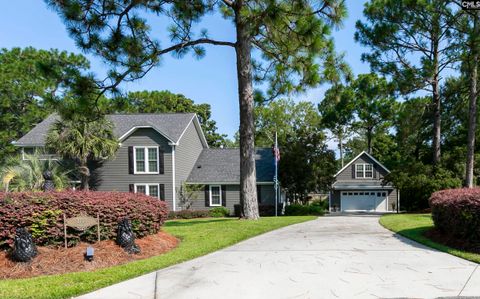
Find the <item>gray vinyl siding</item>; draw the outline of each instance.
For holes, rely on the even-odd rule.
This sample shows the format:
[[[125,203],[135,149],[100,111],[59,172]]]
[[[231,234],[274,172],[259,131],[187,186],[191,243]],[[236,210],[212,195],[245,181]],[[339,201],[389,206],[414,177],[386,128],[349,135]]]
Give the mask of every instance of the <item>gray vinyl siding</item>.
[[[360,181],[365,183],[372,182],[372,185],[378,184],[378,182],[383,180],[383,178],[389,173],[377,163],[371,159],[368,155],[364,154],[359,157],[345,169],[336,176],[336,182],[343,185],[350,183],[352,184],[356,184]],[[397,189],[390,190],[382,189],[372,189],[370,190],[357,190],[360,191],[367,191],[384,192],[388,192],[387,205],[387,211],[396,211],[397,199]],[[373,165],[373,178],[355,178],[355,165],[359,163],[364,164],[364,163]],[[332,190],[331,194],[330,205],[331,203],[330,210],[333,211],[334,205],[338,211],[341,207],[341,193],[343,190]],[[351,193],[354,190],[344,190]],[[395,209],[391,208],[393,203],[395,205]]]
[[[156,183],[165,185],[165,195],[169,208],[172,209],[172,198],[173,193],[172,186],[172,151],[167,139],[151,128],[142,128],[136,130],[127,138],[122,142],[121,146],[118,150],[114,159],[107,161],[95,172],[99,174],[99,185],[95,188],[100,191],[118,191],[129,192],[129,184],[142,183]],[[129,174],[128,151],[128,146],[158,146],[164,153],[164,174]]]
[[[388,211],[396,211],[397,207],[397,191],[396,189],[389,191],[388,200]],[[392,204],[396,206],[393,209]]]
[[[230,210],[230,214],[233,215],[234,213],[234,205],[239,204],[240,202],[240,185],[226,185],[226,208]],[[192,204],[190,208],[192,210],[208,210],[213,207],[206,206],[205,193],[204,189],[196,192],[195,199],[192,200]]]
[[[181,186],[184,181],[186,181],[189,175],[204,147],[201,141],[200,136],[201,132],[197,131],[197,128],[192,120],[188,126],[184,134],[175,150],[175,165],[176,171],[175,175],[176,177],[177,207],[180,207],[179,198],[179,191]]]
[[[387,173],[387,171],[381,167],[375,162],[368,157],[366,154],[362,155],[356,160],[348,167],[336,176],[337,181],[343,181],[360,180],[365,181],[372,180],[372,179],[355,178],[355,164],[360,163],[364,163],[373,164],[374,173],[373,174],[373,180],[378,180],[382,180]]]

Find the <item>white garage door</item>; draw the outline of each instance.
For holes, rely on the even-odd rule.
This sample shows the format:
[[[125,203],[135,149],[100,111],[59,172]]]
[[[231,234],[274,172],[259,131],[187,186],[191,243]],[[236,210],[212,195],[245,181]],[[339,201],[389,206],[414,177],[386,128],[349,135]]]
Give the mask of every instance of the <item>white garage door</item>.
[[[386,211],[387,197],[387,191],[342,191],[341,194],[341,211],[375,211],[384,212]]]

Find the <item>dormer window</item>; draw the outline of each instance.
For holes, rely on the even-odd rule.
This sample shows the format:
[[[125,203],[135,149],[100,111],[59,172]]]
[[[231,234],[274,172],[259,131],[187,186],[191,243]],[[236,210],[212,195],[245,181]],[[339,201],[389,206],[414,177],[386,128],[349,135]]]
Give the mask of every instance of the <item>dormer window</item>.
[[[373,165],[371,164],[355,164],[355,170],[356,178],[373,178]]]

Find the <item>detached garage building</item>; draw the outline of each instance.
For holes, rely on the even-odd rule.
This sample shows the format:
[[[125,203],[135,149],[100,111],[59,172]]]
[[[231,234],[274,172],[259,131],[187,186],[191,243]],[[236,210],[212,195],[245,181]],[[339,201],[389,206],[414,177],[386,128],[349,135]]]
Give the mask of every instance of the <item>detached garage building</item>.
[[[391,185],[382,183],[384,176],[390,172],[387,168],[372,156],[364,151],[353,159],[338,172],[334,175],[336,180],[332,187],[329,200],[331,212],[341,211],[344,212],[395,212],[399,206],[400,200],[398,191]]]

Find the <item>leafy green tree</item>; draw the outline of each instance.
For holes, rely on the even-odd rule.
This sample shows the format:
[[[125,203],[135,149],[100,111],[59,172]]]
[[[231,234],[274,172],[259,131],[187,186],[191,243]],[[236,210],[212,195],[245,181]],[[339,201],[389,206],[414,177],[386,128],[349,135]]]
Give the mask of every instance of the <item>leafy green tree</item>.
[[[353,125],[356,130],[365,136],[367,144],[367,150],[371,155],[373,152],[372,141],[376,132],[388,129],[391,125],[397,109],[397,103],[395,99],[391,94],[391,90],[389,85],[385,78],[379,77],[375,74],[363,74],[358,77],[351,85],[353,92],[349,93],[354,96],[354,104],[353,109],[356,119]]]
[[[41,191],[44,183],[43,173],[46,171],[51,171],[53,180],[55,187],[59,190],[67,188],[69,183],[68,171],[66,170],[55,160],[48,159],[44,160],[41,159],[40,153],[35,153],[31,155],[27,154],[23,156],[19,155],[8,156],[5,162],[5,164],[0,171],[0,181],[2,184],[2,189],[7,192],[14,191],[18,192],[25,191]]]
[[[89,63],[83,56],[56,50],[39,50],[30,47],[22,49],[20,48],[0,49],[0,128],[0,163],[9,155],[13,154],[16,149],[11,143],[24,135],[55,109],[48,100],[51,95],[60,93],[60,85],[59,78],[69,77],[72,72],[77,72],[88,69]],[[48,68],[49,72],[44,71]]]
[[[196,104],[191,100],[180,94],[174,94],[168,91],[138,91],[136,92],[129,92],[126,96],[118,98],[113,101],[113,108],[116,112],[137,113],[162,113],[175,112],[179,113],[183,112],[196,113],[198,117],[208,143],[211,147],[217,147],[225,145],[225,139],[226,135],[222,135],[218,133],[216,123],[211,117],[211,108],[209,104]]]
[[[305,202],[308,194],[312,192],[316,192],[328,190],[334,180],[333,175],[336,170],[335,155],[333,151],[327,148],[325,135],[320,128],[307,125],[295,129],[294,133],[287,135],[286,143],[281,148],[282,153],[279,167],[279,177],[283,187],[287,188],[289,198]]]
[[[429,97],[418,97],[416,98],[406,99],[404,102],[400,103],[394,120],[394,126],[396,133],[396,142],[398,146],[398,151],[402,157],[401,161],[413,160],[416,161],[426,161],[430,160],[430,151],[428,147],[428,142],[432,125],[430,115],[431,108],[430,104],[431,100]],[[446,122],[444,127],[448,128],[448,124]],[[426,158],[428,154],[428,160]]]
[[[50,129],[46,137],[46,146],[47,150],[51,150],[65,158],[74,160],[78,166],[78,170],[81,180],[81,189],[88,190],[89,188],[90,170],[88,166],[88,162],[108,159],[114,156],[119,146],[117,138],[113,135],[113,124],[104,118],[100,118],[96,120],[87,120],[81,116],[73,118],[65,118],[54,123]]]
[[[342,0],[309,1],[305,0],[281,1],[261,0],[257,1],[239,0],[212,1],[208,0],[182,1],[167,1],[147,0],[143,1],[69,0],[45,0],[48,4],[60,14],[70,33],[82,50],[99,55],[111,66],[110,76],[111,82],[102,85],[103,90],[114,89],[123,81],[135,80],[143,76],[152,68],[158,64],[162,55],[169,53],[181,57],[191,51],[200,58],[205,54],[204,45],[213,45],[231,47],[236,53],[237,74],[240,111],[240,189],[243,217],[251,219],[259,218],[256,190],[256,179],[254,141],[254,99],[253,78],[257,82],[266,82],[269,87],[266,94],[270,99],[282,94],[300,91],[321,81],[321,72],[319,63],[334,54],[333,43],[329,36],[331,27],[339,24],[345,14],[345,7]],[[195,30],[204,15],[215,12],[221,13],[235,27],[235,36],[232,41],[218,40],[209,37],[207,30]],[[163,47],[151,29],[151,25],[144,16],[146,14],[155,15],[171,21],[168,30],[172,43]],[[255,49],[259,50],[258,60],[252,61],[252,52]]]
[[[370,0],[365,4],[364,13],[367,22],[357,21],[355,39],[362,44],[371,48],[371,52],[362,55],[362,59],[369,62],[373,70],[392,76],[400,91],[406,95],[421,90],[429,91],[432,98],[433,138],[433,163],[438,165],[441,155],[441,100],[440,87],[446,72],[458,62],[458,41],[452,38],[454,22],[458,9],[453,8],[447,0]]]
[[[320,116],[312,103],[303,101],[296,103],[290,99],[281,99],[279,100],[270,102],[268,105],[257,105],[255,108],[255,144],[264,147],[271,147],[275,140],[275,133],[277,133],[278,142],[280,146],[286,145],[288,136],[293,136],[297,130],[304,126],[316,127],[320,127]]]
[[[324,98],[318,106],[319,111],[322,118],[322,125],[331,131],[337,140],[340,153],[340,159],[341,167],[344,166],[344,144],[353,131],[354,111],[354,104],[352,90],[340,84],[331,87],[325,94]]]
[[[401,209],[409,211],[420,211],[429,207],[428,200],[433,192],[445,189],[458,188],[461,186],[461,179],[457,178],[451,171],[441,167],[437,167],[436,172],[431,165],[425,165],[420,162],[411,162],[409,163],[404,163],[401,168],[395,169],[385,177],[385,182],[391,182],[397,189],[401,190]]]

